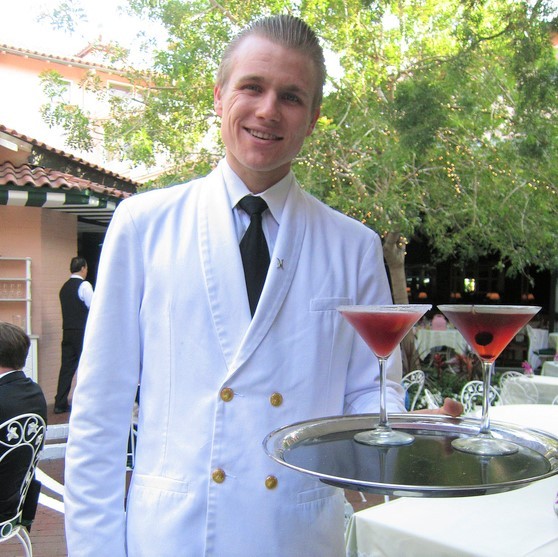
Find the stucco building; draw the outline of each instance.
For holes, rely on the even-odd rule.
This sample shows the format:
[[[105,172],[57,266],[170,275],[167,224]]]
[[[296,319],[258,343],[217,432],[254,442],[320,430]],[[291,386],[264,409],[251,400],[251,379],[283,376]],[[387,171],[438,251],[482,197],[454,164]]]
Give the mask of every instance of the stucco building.
[[[65,138],[60,128],[50,128],[41,117],[41,107],[48,99],[43,90],[41,76],[45,71],[54,70],[59,74],[68,101],[101,118],[106,114],[106,107],[86,86],[88,79],[93,78],[111,94],[125,95],[132,89],[124,73],[87,59],[93,54],[89,48],[75,57],[67,58],[0,44],[0,81],[3,85],[0,91],[0,320],[13,322],[24,327],[33,338],[33,348],[26,372],[33,374],[43,388],[49,404],[53,402],[60,364],[61,314],[58,293],[61,286],[68,278],[70,258],[79,254],[88,259],[90,270],[88,278],[94,284],[100,250],[108,224],[118,203],[138,190],[139,182],[134,178],[144,170],[127,167],[122,161],[114,160],[103,149],[100,141],[92,153],[85,153],[65,147]]]

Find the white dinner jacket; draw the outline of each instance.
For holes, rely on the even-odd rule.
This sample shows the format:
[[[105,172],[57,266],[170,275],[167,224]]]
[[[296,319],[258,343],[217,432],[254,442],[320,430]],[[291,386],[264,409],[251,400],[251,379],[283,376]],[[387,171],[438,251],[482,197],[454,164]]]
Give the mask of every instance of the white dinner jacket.
[[[274,462],[263,452],[262,441],[271,430],[297,421],[326,416],[378,410],[378,365],[361,339],[335,309],[345,303],[377,304],[391,302],[378,235],[359,223],[323,205],[295,184],[289,192],[263,292],[255,316],[250,317],[241,259],[220,166],[207,177],[187,184],[136,196],[120,204],[105,239],[73,404],[66,460],[66,530],[70,557],[100,556],[121,557],[209,556],[222,557],[338,557],[343,550],[343,492]],[[136,464],[124,513],[124,472],[126,443],[137,381],[141,384]],[[400,358],[392,358],[388,399],[391,409],[403,411]]]

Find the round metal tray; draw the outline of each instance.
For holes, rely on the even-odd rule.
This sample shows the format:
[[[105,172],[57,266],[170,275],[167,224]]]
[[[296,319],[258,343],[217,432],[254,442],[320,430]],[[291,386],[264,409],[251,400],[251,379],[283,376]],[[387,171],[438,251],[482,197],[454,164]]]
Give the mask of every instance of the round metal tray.
[[[537,480],[552,476],[558,472],[558,439],[543,431],[528,429],[500,422],[491,422],[493,436],[516,442],[521,447],[516,454],[501,456],[477,456],[454,450],[450,442],[457,437],[476,435],[481,421],[473,418],[452,418],[444,416],[413,414],[391,414],[388,419],[393,429],[403,430],[416,436],[411,445],[392,447],[374,447],[357,443],[353,438],[355,433],[372,428],[378,421],[378,414],[332,417],[296,423],[271,432],[263,441],[264,449],[270,457],[281,464],[300,472],[315,476],[325,483],[344,488],[397,496],[446,497],[481,495],[507,491],[525,486]]]

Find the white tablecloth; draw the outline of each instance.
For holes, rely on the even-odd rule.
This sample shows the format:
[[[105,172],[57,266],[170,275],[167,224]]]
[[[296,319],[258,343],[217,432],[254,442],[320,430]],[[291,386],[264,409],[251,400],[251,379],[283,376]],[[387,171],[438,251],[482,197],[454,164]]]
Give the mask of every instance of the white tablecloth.
[[[558,474],[523,488],[505,493],[475,497],[443,498],[402,498],[355,513],[350,521],[347,532],[347,556],[354,557],[556,557],[558,553],[558,517],[552,508],[558,489]],[[558,437],[558,407],[547,405],[511,405],[491,407],[491,415],[494,420],[511,422],[539,429],[546,429]]]
[[[558,518],[553,509],[553,502],[558,489],[558,476],[554,476],[521,489],[499,494],[476,497],[437,499],[403,498],[370,508],[354,514],[349,525],[347,548],[347,556],[355,557],[556,557],[558,553]]]
[[[546,375],[533,375],[529,377],[521,377],[510,379],[504,383],[501,393],[501,399],[504,404],[528,403],[551,404],[553,400],[558,394],[558,377],[554,377]],[[532,397],[534,392],[535,401]],[[521,395],[524,395],[523,400]]]
[[[433,347],[440,346],[447,346],[452,348],[459,353],[464,353],[466,350],[468,345],[461,333],[454,329],[449,329],[444,331],[440,331],[422,328],[418,328],[416,331],[416,342],[415,344],[420,358],[423,359],[428,355]]]
[[[522,381],[529,381],[536,385],[539,395],[538,404],[551,404],[553,400],[558,394],[558,377],[546,376],[532,376],[534,377],[522,379]]]
[[[558,405],[538,404],[518,404],[516,405],[503,405],[490,408],[490,415],[491,421],[496,421],[510,423],[516,425],[524,426],[547,431],[558,437]]]
[[[551,376],[558,377],[558,361],[547,361],[543,363],[541,374],[543,376]]]

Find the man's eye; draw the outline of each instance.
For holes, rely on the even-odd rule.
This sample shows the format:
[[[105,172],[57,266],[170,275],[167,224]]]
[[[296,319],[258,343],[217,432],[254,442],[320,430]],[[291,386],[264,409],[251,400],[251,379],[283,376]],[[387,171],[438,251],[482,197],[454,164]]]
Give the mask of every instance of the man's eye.
[[[297,95],[289,93],[287,93],[282,97],[286,100],[290,102],[299,103],[301,102],[300,99]]]
[[[260,87],[258,85],[254,84],[246,84],[244,87],[245,90],[258,91],[260,91]]]

